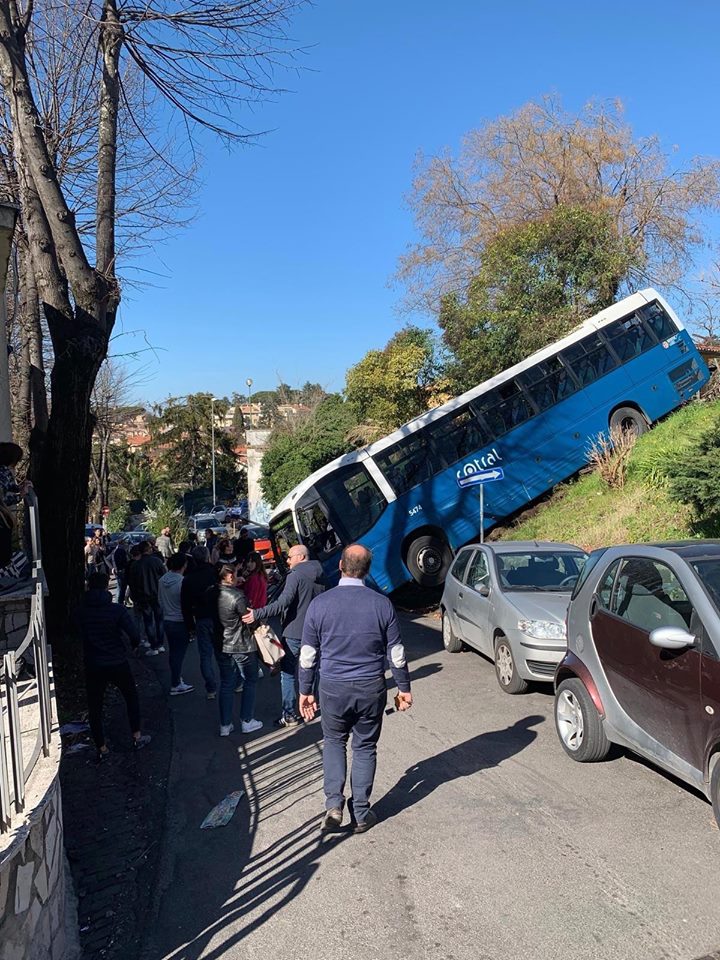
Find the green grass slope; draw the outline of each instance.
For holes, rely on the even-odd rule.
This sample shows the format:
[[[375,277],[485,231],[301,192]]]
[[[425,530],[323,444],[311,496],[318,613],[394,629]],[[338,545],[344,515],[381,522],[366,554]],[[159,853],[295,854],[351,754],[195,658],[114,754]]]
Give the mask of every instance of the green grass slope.
[[[692,510],[669,495],[666,464],[685,455],[688,449],[720,415],[720,401],[692,403],[667,418],[638,440],[630,456],[625,484],[622,489],[610,489],[595,471],[557,488],[550,498],[501,534],[502,539],[525,540],[556,540],[574,543],[588,550],[621,543],[690,538],[694,536]]]

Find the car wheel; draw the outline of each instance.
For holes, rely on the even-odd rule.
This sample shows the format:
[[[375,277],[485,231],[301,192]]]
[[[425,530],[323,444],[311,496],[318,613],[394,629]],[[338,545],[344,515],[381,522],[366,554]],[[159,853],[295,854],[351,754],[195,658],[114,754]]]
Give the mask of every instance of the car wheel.
[[[611,430],[617,429],[634,433],[637,437],[648,431],[647,421],[639,411],[631,407],[619,407],[611,416],[609,425]]]
[[[416,538],[411,544],[406,557],[406,564],[415,581],[422,586],[439,586],[443,584],[452,563],[453,555],[449,545],[444,539],[430,534]]]
[[[443,610],[442,619],[442,633],[443,643],[446,650],[451,653],[456,653],[461,651],[463,646],[462,642],[453,632],[449,616]]]
[[[606,737],[598,711],[584,685],[579,679],[574,678],[563,681],[557,689],[555,699],[555,724],[559,739],[566,753],[578,762],[596,762],[605,758],[610,748],[610,743]]]
[[[495,644],[495,669],[498,682],[502,690],[508,694],[513,695],[525,693],[528,688],[528,682],[519,676],[509,642],[505,636],[499,636]]]
[[[710,782],[710,797],[714,814],[718,827],[720,827],[720,759],[716,759],[712,770]]]

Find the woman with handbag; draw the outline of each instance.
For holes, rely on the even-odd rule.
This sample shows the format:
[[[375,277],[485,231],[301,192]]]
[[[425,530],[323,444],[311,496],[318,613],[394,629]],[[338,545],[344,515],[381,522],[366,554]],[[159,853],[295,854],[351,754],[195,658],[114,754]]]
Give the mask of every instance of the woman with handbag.
[[[268,579],[260,554],[254,551],[248,555],[243,572],[244,581],[242,587],[246,597],[248,605],[251,609],[258,609],[267,605],[268,585]]]

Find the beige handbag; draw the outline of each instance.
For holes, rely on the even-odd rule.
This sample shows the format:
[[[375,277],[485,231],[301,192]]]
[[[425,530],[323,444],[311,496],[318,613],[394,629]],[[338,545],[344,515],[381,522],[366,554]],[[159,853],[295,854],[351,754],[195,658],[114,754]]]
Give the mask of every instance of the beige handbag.
[[[281,642],[271,627],[268,624],[262,623],[255,630],[253,635],[257,644],[258,652],[262,661],[267,665],[271,667],[275,667],[285,654],[285,652]]]

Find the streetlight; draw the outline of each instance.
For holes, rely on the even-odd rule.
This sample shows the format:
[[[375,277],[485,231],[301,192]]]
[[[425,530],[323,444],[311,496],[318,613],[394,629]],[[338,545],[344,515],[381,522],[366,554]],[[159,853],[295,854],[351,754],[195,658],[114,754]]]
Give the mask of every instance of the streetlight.
[[[215,458],[215,441],[214,418],[214,403],[220,399],[213,396],[211,399],[211,434],[212,456],[212,509],[214,510],[216,503],[216,481]]]
[[[246,378],[246,385],[248,389],[248,419],[249,425],[252,429],[252,421],[251,398],[251,390],[253,383],[252,378]]]

